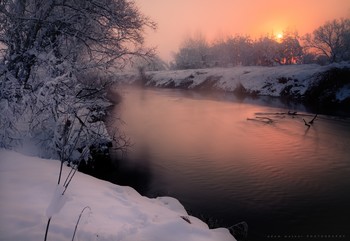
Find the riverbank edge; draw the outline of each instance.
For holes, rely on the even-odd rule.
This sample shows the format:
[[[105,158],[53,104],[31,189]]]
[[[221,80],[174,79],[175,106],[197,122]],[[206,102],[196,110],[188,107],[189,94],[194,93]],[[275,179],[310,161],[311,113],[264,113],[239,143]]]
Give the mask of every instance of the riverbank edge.
[[[316,111],[324,112],[328,109],[342,109],[346,110],[350,104],[350,63],[340,63],[323,66],[317,65],[297,65],[266,67],[256,66],[241,66],[229,68],[198,69],[182,70],[155,71],[122,73],[117,75],[117,81],[120,83],[145,87],[177,89],[200,91],[201,92],[209,92],[213,91],[220,92],[231,93],[239,97],[251,96],[255,97],[262,96],[280,97],[281,98],[299,102],[305,105],[313,106]]]

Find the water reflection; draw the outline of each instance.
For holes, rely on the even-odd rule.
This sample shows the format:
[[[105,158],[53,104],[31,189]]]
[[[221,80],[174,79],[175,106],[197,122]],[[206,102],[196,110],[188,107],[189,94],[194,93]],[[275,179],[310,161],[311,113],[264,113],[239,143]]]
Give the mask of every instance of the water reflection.
[[[150,151],[149,146],[145,145],[140,147],[132,153],[130,153],[121,160],[119,160],[119,167],[117,177],[117,183],[121,185],[126,185],[131,186],[141,193],[147,195],[149,188],[150,190],[150,185],[152,178],[152,173],[150,160],[151,156],[149,152]]]
[[[139,168],[141,175],[147,172],[147,180],[139,180],[144,184],[143,193],[150,196],[159,195],[170,195],[180,199],[185,206],[196,213],[201,213],[218,218],[226,225],[247,221],[254,236],[261,237],[268,233],[279,231],[305,233],[313,231],[326,230],[330,232],[346,232],[345,225],[349,223],[350,211],[348,207],[350,195],[347,191],[350,187],[349,177],[350,173],[350,150],[347,145],[350,141],[350,124],[348,120],[341,121],[320,115],[310,128],[305,127],[303,118],[309,121],[313,118],[313,113],[302,116],[283,115],[274,113],[287,113],[289,109],[281,108],[282,104],[276,99],[272,100],[277,107],[268,107],[265,100],[258,105],[259,99],[242,99],[237,102],[233,96],[220,97],[213,95],[204,97],[197,93],[189,91],[163,90],[146,90],[124,89],[123,94],[124,100],[122,105],[118,106],[116,111],[127,124],[122,127],[133,143],[127,164]],[[246,118],[257,118],[257,113],[270,113],[267,117],[273,122],[249,121]],[[293,111],[305,111],[305,107],[293,105]],[[334,224],[329,225],[330,218]]]

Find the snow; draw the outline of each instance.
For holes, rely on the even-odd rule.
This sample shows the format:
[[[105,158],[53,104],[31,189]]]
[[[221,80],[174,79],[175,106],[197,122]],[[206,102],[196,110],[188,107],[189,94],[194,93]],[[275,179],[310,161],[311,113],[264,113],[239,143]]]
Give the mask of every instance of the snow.
[[[350,85],[345,85],[345,86],[341,88],[341,89],[337,91],[336,96],[336,97],[338,101],[342,101],[349,97],[350,95]]]
[[[194,89],[206,80],[210,79],[214,79],[218,80],[214,87],[217,89],[225,91],[234,91],[241,84],[248,92],[258,92],[259,95],[280,96],[282,91],[285,87],[290,86],[290,93],[299,95],[303,95],[310,85],[316,81],[318,74],[334,68],[350,68],[350,63],[343,62],[322,66],[315,64],[293,65],[285,65],[269,67],[259,66],[237,66],[229,68],[192,69],[185,70],[151,71],[145,73],[149,79],[145,85],[153,85],[159,87],[166,86],[173,81],[175,87],[179,87],[188,84],[188,89]],[[121,74],[117,77],[119,81],[131,84],[139,78],[138,74],[130,72]],[[349,95],[342,98],[350,97]],[[343,92],[348,94],[349,92]]]
[[[47,240],[71,240],[79,215],[82,213],[74,240],[149,241],[153,240],[172,241],[184,240],[197,241],[222,241],[235,240],[226,228],[209,229],[207,225],[195,217],[189,216],[183,206],[176,199],[169,197],[161,197],[152,199],[142,196],[132,188],[115,185],[77,172],[63,197],[61,187],[57,187],[57,179],[60,162],[58,161],[25,156],[14,152],[0,149],[0,181],[1,185],[0,200],[0,240],[25,240],[32,241],[43,240],[48,217],[52,217]],[[63,172],[66,176],[70,169],[66,166]]]
[[[67,195],[62,195],[64,191],[64,187],[62,186],[57,186],[51,200],[47,209],[46,210],[46,214],[47,218],[50,218],[54,216],[54,214],[58,214],[68,200]]]

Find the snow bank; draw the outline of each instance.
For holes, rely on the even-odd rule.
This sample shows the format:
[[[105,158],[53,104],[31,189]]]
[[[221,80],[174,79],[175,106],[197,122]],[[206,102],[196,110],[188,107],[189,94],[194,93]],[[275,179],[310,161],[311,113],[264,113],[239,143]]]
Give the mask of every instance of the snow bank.
[[[350,68],[350,63],[338,63],[322,66],[314,64],[296,65],[287,65],[270,67],[256,66],[238,66],[230,68],[217,68],[189,70],[163,71],[145,72],[146,80],[142,80],[146,86],[165,87],[191,89],[213,89],[225,91],[234,91],[238,89],[242,89],[247,93],[259,95],[278,96],[288,96],[299,97],[304,95],[306,91],[316,80],[319,74],[327,71],[333,68]],[[117,77],[119,81],[131,84],[138,80],[139,75],[134,73],[124,73]],[[339,95],[339,98],[343,99],[350,96]],[[344,91],[341,93],[349,93]]]
[[[57,187],[56,183],[60,162],[56,161],[24,156],[14,152],[0,150],[0,181],[1,185],[0,200],[0,240],[27,240],[32,241],[43,240],[48,215],[53,217],[49,231],[48,240],[71,240],[78,217],[84,208],[88,207],[83,213],[74,240],[80,240],[147,241],[157,240],[168,241],[188,240],[199,241],[216,241],[235,240],[226,229],[222,228],[210,230],[207,225],[195,217],[189,216],[182,205],[175,198],[165,197],[150,199],[142,196],[130,187],[123,187],[99,180],[81,173],[77,173],[67,191],[62,203],[57,204]],[[63,173],[67,174],[69,169],[65,168]]]
[[[337,91],[336,96],[337,100],[342,101],[346,99],[347,98],[349,98],[350,94],[350,85],[346,85],[344,86]]]

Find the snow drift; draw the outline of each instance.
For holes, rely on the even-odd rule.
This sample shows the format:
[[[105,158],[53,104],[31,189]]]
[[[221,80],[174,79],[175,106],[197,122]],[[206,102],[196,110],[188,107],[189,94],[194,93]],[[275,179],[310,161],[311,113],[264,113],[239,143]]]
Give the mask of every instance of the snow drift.
[[[47,220],[47,216],[53,216],[48,235],[48,240],[71,240],[78,217],[82,213],[75,237],[75,240],[148,241],[156,240],[169,241],[187,240],[200,241],[222,241],[235,240],[227,228],[209,229],[207,225],[198,219],[188,215],[184,208],[176,199],[169,197],[162,197],[154,199],[143,197],[130,187],[123,187],[99,180],[81,173],[77,173],[67,191],[64,200],[55,198],[57,188],[56,179],[58,174],[60,162],[51,160],[29,157],[10,151],[0,150],[0,181],[1,185],[0,200],[0,240],[26,240],[31,241],[43,240]],[[69,169],[67,167],[63,170],[67,173]]]

